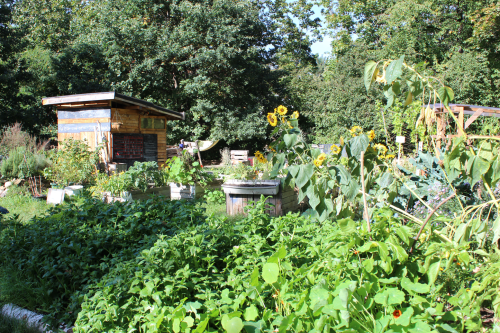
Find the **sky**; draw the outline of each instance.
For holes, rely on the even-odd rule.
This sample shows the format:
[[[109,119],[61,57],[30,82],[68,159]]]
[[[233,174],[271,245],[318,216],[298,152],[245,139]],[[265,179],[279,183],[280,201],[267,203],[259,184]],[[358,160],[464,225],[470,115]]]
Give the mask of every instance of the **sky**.
[[[314,43],[311,47],[312,53],[317,54],[320,56],[328,55],[330,54],[332,49],[331,46],[332,37],[325,35],[323,35],[323,41]],[[321,13],[321,8],[316,5],[312,8],[315,13],[316,14],[312,17],[314,18],[318,17],[321,19],[323,28],[325,26],[326,26],[325,18],[324,17]]]
[[[331,46],[331,41],[332,41],[331,37],[327,36],[323,36],[323,41],[314,43],[311,47],[312,53],[317,54],[320,56],[324,55],[328,55],[330,54],[332,49]]]

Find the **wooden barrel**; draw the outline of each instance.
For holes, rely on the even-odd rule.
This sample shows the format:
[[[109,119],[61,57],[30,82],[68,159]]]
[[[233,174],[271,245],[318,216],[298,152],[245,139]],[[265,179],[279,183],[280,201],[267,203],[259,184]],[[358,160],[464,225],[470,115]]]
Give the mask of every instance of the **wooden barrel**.
[[[276,194],[270,194],[271,192],[268,187],[263,186],[266,190],[261,191],[264,193],[258,193],[258,187],[252,187],[252,191],[234,191],[228,190],[223,186],[224,190],[226,193],[226,213],[229,215],[244,214],[244,208],[252,202],[256,202],[260,200],[262,195],[267,197],[266,201],[268,209],[265,211],[272,216],[281,216],[285,215],[289,212],[293,212],[299,210],[298,197],[293,187],[288,186],[283,189],[283,185],[279,183]]]

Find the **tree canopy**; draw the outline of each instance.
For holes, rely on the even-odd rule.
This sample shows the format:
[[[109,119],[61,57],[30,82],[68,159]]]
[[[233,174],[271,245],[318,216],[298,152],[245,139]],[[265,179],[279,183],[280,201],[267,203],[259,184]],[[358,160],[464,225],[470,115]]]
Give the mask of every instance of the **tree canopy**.
[[[11,1],[3,0],[1,34],[17,34],[19,40],[5,43],[19,48],[10,52],[13,60],[9,65],[2,57],[2,66],[7,66],[11,73],[17,68],[24,78],[15,79],[19,87],[8,87],[9,93],[16,95],[23,94],[30,97],[29,110],[47,116],[44,123],[49,123],[53,117],[39,102],[41,97],[110,90],[116,91],[153,102],[180,112],[186,111],[187,122],[174,123],[168,132],[171,139],[224,139],[229,143],[239,141],[265,140],[267,133],[264,114],[280,102],[279,92],[284,89],[279,80],[283,73],[278,64],[280,58],[299,64],[314,63],[310,50],[310,39],[303,29],[319,27],[318,19],[311,19],[311,5],[304,0],[294,2],[246,0],[241,1],[219,0],[172,1],[156,0],[111,0],[83,2],[71,0]],[[11,103],[21,111],[17,118],[27,112],[19,99]]]

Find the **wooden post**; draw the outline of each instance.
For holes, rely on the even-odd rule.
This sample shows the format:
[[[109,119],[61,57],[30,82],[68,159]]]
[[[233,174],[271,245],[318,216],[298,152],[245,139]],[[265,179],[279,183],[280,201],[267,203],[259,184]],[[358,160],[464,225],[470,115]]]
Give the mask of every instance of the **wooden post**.
[[[457,125],[458,129],[457,131],[460,136],[464,134],[464,133],[461,128],[464,128],[464,107],[456,107],[455,110],[459,112],[458,119],[459,126],[458,127]]]
[[[195,143],[197,151],[197,153],[199,160],[200,166],[203,167],[201,158],[200,151],[199,147],[198,140],[196,140]]]
[[[437,129],[437,135],[436,146],[438,149],[441,148],[441,144],[442,140],[445,136],[445,130],[444,117],[444,113],[440,113],[436,115]]]

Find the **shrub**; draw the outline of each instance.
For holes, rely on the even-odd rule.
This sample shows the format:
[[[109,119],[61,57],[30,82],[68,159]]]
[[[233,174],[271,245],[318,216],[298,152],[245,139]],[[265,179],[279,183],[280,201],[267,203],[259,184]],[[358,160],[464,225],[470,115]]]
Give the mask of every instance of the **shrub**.
[[[41,142],[38,141],[37,138],[22,130],[22,127],[20,123],[16,123],[13,125],[5,127],[1,130],[0,141],[0,155],[7,155],[11,151],[19,147],[25,147],[27,151],[34,153],[45,149],[49,141]]]
[[[85,141],[75,140],[73,138],[69,138],[61,143],[59,149],[52,151],[50,157],[52,161],[52,165],[44,170],[44,176],[48,179],[54,182],[63,184],[74,183],[80,184],[89,182],[92,178],[92,174],[96,172],[99,159],[99,147],[95,151],[91,151]]]
[[[43,152],[33,152],[23,146],[19,146],[10,151],[8,157],[2,161],[1,170],[2,177],[7,178],[23,178],[40,175],[43,169],[48,166],[50,162]]]
[[[0,223],[0,271],[16,269],[23,278],[18,284],[37,291],[43,301],[35,309],[48,313],[47,317],[52,324],[62,321],[72,324],[81,308],[80,306],[89,284],[98,284],[102,277],[120,262],[133,259],[139,255],[143,249],[149,249],[160,236],[171,237],[178,233],[202,222],[201,213],[192,203],[181,201],[165,201],[159,198],[127,204],[116,203],[108,205],[96,200],[83,198],[76,202],[53,208],[46,217],[33,219],[30,223],[25,224],[13,219]],[[16,304],[22,306],[31,304]]]

